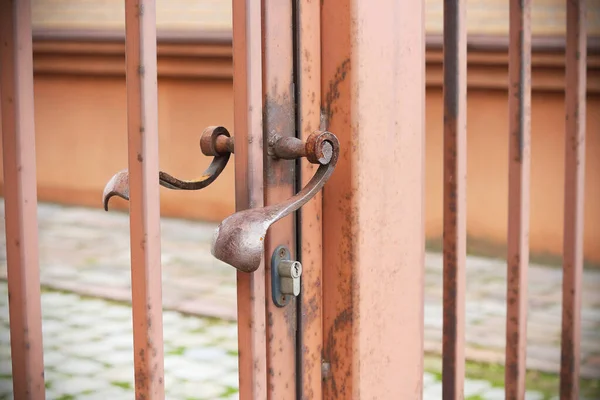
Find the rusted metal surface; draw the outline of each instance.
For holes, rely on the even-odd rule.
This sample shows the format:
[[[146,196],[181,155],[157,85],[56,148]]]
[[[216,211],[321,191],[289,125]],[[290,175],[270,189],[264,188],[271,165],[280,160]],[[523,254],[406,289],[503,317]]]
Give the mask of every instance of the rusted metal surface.
[[[156,28],[155,0],[126,0],[125,5],[126,29],[126,66],[128,149],[128,168],[130,176],[130,229],[134,347],[135,387],[136,399],[153,400],[164,399],[163,334],[162,321],[162,295],[161,278],[159,185],[157,180],[159,155],[158,150]]]
[[[531,0],[510,0],[509,90],[509,184],[507,244],[507,308],[506,333],[505,394],[507,399],[524,399],[525,393],[527,328],[527,271],[529,263],[530,178],[531,137]]]
[[[580,343],[581,327],[581,295],[583,260],[584,200],[585,162],[586,100],[586,64],[587,58],[586,49],[587,45],[586,30],[586,0],[567,1],[566,87],[566,125],[565,148],[564,233],[563,268],[563,302],[562,325],[560,396],[562,400],[579,398]]]
[[[220,174],[225,168],[232,152],[234,151],[233,139],[224,127],[208,127],[204,131],[200,140],[200,144],[203,154],[214,157],[210,165],[202,174],[200,178],[193,180],[180,180],[163,171],[159,171],[159,185],[170,189],[179,190],[199,190],[211,184]],[[127,168],[120,171],[112,177],[104,188],[102,201],[106,211],[108,211],[108,204],[111,197],[117,196],[129,201],[129,174]]]
[[[33,78],[32,53],[31,15],[30,1],[0,1],[0,64],[1,78],[0,82],[4,183],[6,246],[13,391],[14,398],[28,400],[45,399],[43,353],[38,246],[37,201]]]
[[[293,60],[293,1],[263,0],[263,72],[264,136],[263,147],[266,153],[269,142],[275,134],[284,137],[295,137],[294,65]],[[267,399],[275,400],[296,398],[296,298],[292,298],[286,307],[280,308],[269,298],[266,303],[267,327],[267,363],[268,369],[267,382],[268,386]],[[265,160],[264,169],[265,205],[279,208],[279,204],[292,197],[295,191],[295,160],[275,159],[268,156]],[[290,248],[291,260],[296,258],[295,214],[281,220],[270,229],[260,246],[264,243],[264,251],[269,260],[277,247],[282,245]],[[267,288],[271,288],[271,263],[266,261],[265,266]],[[262,215],[251,214],[260,220]],[[270,222],[262,226],[266,230]],[[253,237],[258,240],[258,235]]]
[[[262,118],[263,114],[262,97],[262,13],[261,0],[233,0],[233,41],[234,129],[236,133],[235,181],[236,211],[263,206],[263,131]],[[239,395],[241,400],[267,399],[267,369],[266,356],[265,267],[259,267],[253,274],[238,272],[237,277],[238,342],[239,354]]]
[[[466,235],[467,133],[466,96],[467,83],[466,79],[467,55],[466,0],[444,2],[444,81],[443,85],[444,107],[444,164],[443,259],[444,270],[443,283],[443,388],[443,400],[463,399],[463,387],[465,367],[464,354],[465,329],[466,249]]]
[[[265,253],[265,242],[267,231],[271,225],[296,211],[305,204],[318,193],[329,179],[335,169],[339,154],[339,143],[337,137],[329,132],[316,131],[307,139],[307,146],[316,147],[311,143],[320,143],[319,147],[332,148],[332,156],[328,163],[320,165],[315,174],[302,190],[279,203],[275,203],[261,208],[246,209],[235,213],[224,220],[216,229],[212,244],[211,252],[218,259],[244,272],[255,272],[264,260],[263,254],[272,254],[268,251]]]
[[[321,190],[298,211],[297,225],[298,258],[304,266],[301,281],[301,291],[298,301],[298,315],[297,356],[299,378],[297,400],[322,399],[322,379],[321,368],[323,335],[322,314],[322,193]],[[296,35],[297,39],[295,52],[296,66],[297,131],[300,138],[305,140],[320,126],[321,88],[321,2],[309,0],[300,0],[296,3]],[[301,159],[298,184],[305,186],[316,172],[317,165],[306,159]]]
[[[322,98],[327,130],[335,132],[340,142],[339,165],[323,191],[323,358],[329,374],[324,378],[323,399],[417,399],[422,397],[424,292],[424,147],[425,67],[424,2],[415,0],[399,1],[383,0],[375,6],[368,0],[327,0],[322,3]],[[382,140],[386,148],[382,154]]]
[[[333,155],[333,145],[327,141],[327,136],[319,134],[315,137],[314,132],[309,137],[306,142],[296,137],[281,137],[276,135],[271,139],[272,143],[269,144],[269,154],[276,159],[281,159],[292,160],[304,157],[311,163],[324,165],[330,162]]]

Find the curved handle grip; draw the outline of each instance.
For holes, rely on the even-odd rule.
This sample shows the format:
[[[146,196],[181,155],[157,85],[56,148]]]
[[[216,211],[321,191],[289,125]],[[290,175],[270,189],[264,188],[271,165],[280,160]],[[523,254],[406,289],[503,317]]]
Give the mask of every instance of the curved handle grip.
[[[233,140],[226,128],[219,126],[212,126],[205,129],[200,140],[200,146],[203,153],[208,156],[215,156],[209,166],[197,180],[181,180],[163,171],[159,171],[159,184],[164,187],[175,190],[199,190],[211,184],[220,174],[226,166],[233,150]],[[105,186],[102,199],[105,210],[108,211],[108,204],[111,197],[117,196],[129,201],[129,177],[128,170],[124,169],[115,174]]]
[[[272,205],[262,208],[247,209],[236,213],[226,218],[217,228],[214,235],[211,250],[213,256],[243,272],[254,272],[260,265],[264,251],[264,240],[268,229],[273,223],[297,210],[305,204],[323,187],[334,171],[339,155],[339,141],[335,135],[326,131],[316,131],[308,138],[306,144],[306,153],[309,161],[320,164],[315,174],[306,186],[295,195],[282,203]]]

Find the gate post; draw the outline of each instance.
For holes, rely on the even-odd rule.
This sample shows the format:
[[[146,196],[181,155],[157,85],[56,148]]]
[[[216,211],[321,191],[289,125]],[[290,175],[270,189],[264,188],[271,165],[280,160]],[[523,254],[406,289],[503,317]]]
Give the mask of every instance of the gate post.
[[[324,399],[418,399],[422,398],[424,290],[424,144],[425,70],[424,3],[417,0],[396,1],[384,0],[376,5],[367,0],[324,0],[322,11],[322,100],[326,128],[339,136],[341,152],[338,168],[323,190],[323,331],[325,372]]]

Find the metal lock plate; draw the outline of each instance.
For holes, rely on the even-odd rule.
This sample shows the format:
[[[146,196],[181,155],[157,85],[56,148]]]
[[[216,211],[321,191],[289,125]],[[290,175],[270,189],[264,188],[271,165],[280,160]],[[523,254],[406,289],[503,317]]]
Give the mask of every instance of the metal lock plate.
[[[299,261],[291,260],[291,255],[289,249],[285,246],[280,246],[275,249],[271,259],[271,282],[273,302],[279,307],[283,307],[288,304],[292,296],[298,296],[301,288],[301,281],[302,267]]]

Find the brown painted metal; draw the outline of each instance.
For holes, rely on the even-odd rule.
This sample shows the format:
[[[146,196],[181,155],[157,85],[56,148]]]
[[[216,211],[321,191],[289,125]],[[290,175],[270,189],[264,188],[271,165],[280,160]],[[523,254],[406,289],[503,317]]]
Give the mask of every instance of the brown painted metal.
[[[321,190],[332,174],[336,166],[339,154],[339,143],[335,135],[329,132],[315,131],[307,140],[306,145],[317,158],[325,160],[329,158],[329,162],[320,165],[315,174],[305,187],[294,195],[278,203],[274,203],[263,208],[256,208],[240,211],[228,217],[218,226],[214,235],[211,250],[212,254],[218,259],[244,272],[255,272],[264,260],[269,261],[271,252],[266,254],[267,259],[263,259],[267,241],[267,231],[271,225],[296,211],[310,200]],[[268,235],[275,235],[271,230]],[[281,236],[272,236],[278,239]],[[320,151],[312,151],[319,148]]]
[[[586,109],[586,42],[586,0],[567,1],[566,88],[566,127],[565,150],[564,231],[563,275],[563,299],[560,394],[562,400],[579,398],[580,341],[581,323],[581,293],[583,262],[584,196]]]
[[[200,144],[203,154],[214,157],[208,168],[201,174],[200,178],[193,180],[181,180],[163,171],[159,171],[159,185],[170,189],[179,190],[199,190],[206,187],[216,180],[226,166],[231,154],[234,149],[233,139],[224,127],[216,126],[212,126],[205,129],[200,140]],[[115,174],[104,187],[102,200],[105,210],[108,211],[108,203],[113,196],[117,196],[129,201],[129,174],[127,168]]]
[[[444,4],[444,82],[443,86],[444,106],[444,194],[443,263],[444,267],[443,288],[443,305],[444,309],[443,326],[443,400],[462,399],[465,367],[464,354],[465,329],[466,249],[466,234],[467,134],[466,95],[467,83],[466,79],[467,55],[466,0],[452,1],[446,0]]]
[[[505,394],[507,399],[524,399],[525,393],[527,328],[527,271],[529,263],[530,178],[531,148],[531,0],[510,0],[509,90],[509,179],[507,262],[507,308],[506,333]]]
[[[322,377],[321,370],[323,333],[322,314],[322,191],[320,191],[298,211],[298,259],[303,263],[303,271],[301,281],[301,293],[298,299],[298,310],[297,359],[299,361],[298,400],[322,399]],[[313,0],[298,0],[296,4],[296,32],[297,42],[296,46],[297,124],[299,137],[305,141],[320,126],[321,96],[321,3]],[[300,164],[300,185],[305,186],[316,172],[317,166],[303,158]]]
[[[417,399],[422,397],[424,302],[424,217],[425,57],[424,2],[416,0],[381,0],[375,8],[370,0],[329,0],[322,3],[322,98],[327,128],[338,136],[341,151],[339,165],[323,191],[323,253],[324,371],[323,399]]]
[[[45,399],[44,375],[38,246],[35,134],[31,18],[31,1],[1,0],[0,5],[0,64],[1,78],[0,82],[5,210],[6,247],[13,389],[14,399]]]
[[[273,135],[284,137],[296,137],[294,86],[293,41],[293,1],[263,0],[263,63],[264,145],[265,151]],[[296,393],[296,301],[294,297],[287,306],[280,308],[276,306],[271,297],[267,296],[266,304],[267,322],[267,342],[268,390],[266,398],[274,400],[295,398]],[[295,167],[296,161],[266,157],[264,167],[265,205],[275,205],[283,202],[295,193]],[[292,259],[296,258],[295,214],[292,214],[271,227],[264,241],[265,257],[266,287],[271,288],[271,256],[278,246],[283,245],[290,249]]]
[[[130,176],[130,228],[134,346],[135,390],[137,399],[164,399],[163,333],[162,322],[162,294],[161,279],[159,186],[157,181],[159,158],[158,147],[156,29],[156,10],[154,0],[126,0],[125,5],[126,29],[126,50],[128,153],[128,168]]]
[[[236,206],[237,211],[263,206],[263,129],[262,118],[263,114],[262,97],[262,13],[261,0],[233,0],[233,16],[234,112],[234,132],[236,132],[235,178]],[[239,353],[239,395],[241,400],[267,399],[267,387],[265,289],[265,273],[264,264],[252,274],[237,272],[238,343]]]

